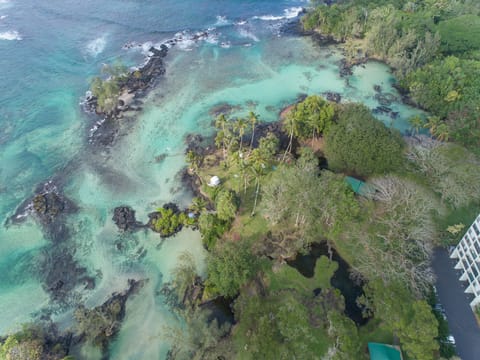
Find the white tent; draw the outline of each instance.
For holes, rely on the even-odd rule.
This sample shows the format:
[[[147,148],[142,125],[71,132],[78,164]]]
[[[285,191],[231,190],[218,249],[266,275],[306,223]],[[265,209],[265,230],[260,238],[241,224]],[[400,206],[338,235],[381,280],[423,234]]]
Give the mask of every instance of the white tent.
[[[220,178],[217,176],[212,176],[210,179],[209,184],[207,184],[211,187],[215,187],[219,185],[220,185]]]

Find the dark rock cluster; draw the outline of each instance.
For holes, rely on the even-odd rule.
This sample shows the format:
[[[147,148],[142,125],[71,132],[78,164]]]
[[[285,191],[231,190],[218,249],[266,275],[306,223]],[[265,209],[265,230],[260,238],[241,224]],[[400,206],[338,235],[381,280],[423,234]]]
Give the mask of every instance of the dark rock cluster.
[[[341,101],[341,94],[334,92],[329,92],[331,91],[322,93],[323,96],[329,101],[335,102],[336,103],[340,103]]]
[[[131,230],[135,230],[140,228],[144,226],[142,223],[137,221],[135,215],[135,211],[131,207],[127,206],[119,206],[114,209],[114,214],[112,219],[119,229],[124,231]]]

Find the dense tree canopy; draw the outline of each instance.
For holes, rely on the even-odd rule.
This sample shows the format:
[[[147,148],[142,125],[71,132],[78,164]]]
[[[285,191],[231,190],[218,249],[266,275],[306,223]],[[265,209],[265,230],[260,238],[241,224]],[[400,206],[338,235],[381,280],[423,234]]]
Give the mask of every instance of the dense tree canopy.
[[[441,131],[447,131],[452,139],[460,143],[471,146],[478,145],[480,140],[480,127],[478,105],[480,101],[480,61],[460,59],[452,56],[431,63],[407,76],[404,83],[409,89],[414,100],[422,106],[436,114],[445,121],[440,121],[430,128],[431,133],[438,137]],[[440,129],[443,124],[447,126],[445,130]]]
[[[347,104],[340,109],[338,116],[338,123],[330,129],[325,138],[326,144],[325,153],[330,168],[337,171],[341,171],[362,176],[387,173],[401,167],[403,162],[403,141],[397,130],[386,128],[384,124],[374,118],[369,109],[362,105],[356,104]]]
[[[258,269],[258,259],[252,255],[248,244],[241,242],[239,243],[227,242],[216,248],[208,259],[207,265],[208,271],[208,285],[212,288],[214,292],[227,297],[231,297],[235,295],[243,285],[255,275]]]
[[[326,170],[319,172],[318,161],[313,155],[311,151],[305,151],[294,166],[284,165],[280,166],[272,175],[265,187],[263,197],[264,211],[269,220],[274,224],[280,224],[279,229],[288,229],[295,232],[295,241],[291,241],[285,249],[286,253],[299,251],[306,248],[313,241],[317,241],[320,237],[337,231],[345,221],[349,221],[358,214],[359,207],[352,191],[345,182],[343,177]]]
[[[398,283],[393,283],[386,286],[380,279],[369,283],[366,289],[367,299],[366,303],[370,308],[374,310],[375,316],[381,319],[387,328],[395,334],[399,338],[402,347],[407,353],[412,358],[420,360],[434,360],[434,351],[438,350],[439,346],[435,339],[438,335],[438,324],[430,306],[423,300],[415,300],[411,295],[408,290]]]

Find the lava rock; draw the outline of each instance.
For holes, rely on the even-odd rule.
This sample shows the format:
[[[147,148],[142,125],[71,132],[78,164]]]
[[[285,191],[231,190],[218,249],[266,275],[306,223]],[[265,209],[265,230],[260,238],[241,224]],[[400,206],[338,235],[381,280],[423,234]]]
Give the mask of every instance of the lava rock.
[[[65,204],[61,197],[57,194],[53,192],[49,193],[35,195],[32,201],[34,210],[36,214],[43,222],[48,223],[52,222],[65,208]]]
[[[135,211],[131,207],[127,206],[119,206],[114,209],[114,214],[112,218],[117,227],[121,230],[125,231],[130,230],[134,230],[144,226],[143,224],[137,221],[135,217]]]
[[[339,103],[341,100],[341,94],[334,92],[325,92],[321,94],[329,101],[336,102],[334,103]]]

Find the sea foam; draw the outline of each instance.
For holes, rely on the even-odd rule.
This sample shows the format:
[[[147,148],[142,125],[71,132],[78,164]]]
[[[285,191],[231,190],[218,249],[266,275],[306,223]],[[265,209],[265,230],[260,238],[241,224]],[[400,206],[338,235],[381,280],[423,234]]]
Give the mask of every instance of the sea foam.
[[[0,32],[0,40],[6,40],[10,41],[17,40],[19,41],[22,40],[22,37],[17,31],[11,30],[12,31]]]
[[[259,42],[259,40],[257,36],[253,33],[245,28],[244,29],[243,27],[238,30],[239,35],[245,38],[251,39],[252,40],[256,42]]]
[[[86,50],[89,55],[93,57],[97,56],[104,51],[107,41],[106,42],[106,37],[105,35],[89,42],[86,46]]]
[[[262,20],[265,21],[275,21],[287,19],[292,19],[297,17],[304,11],[304,7],[293,7],[285,9],[284,10],[284,15],[276,15],[278,16],[272,15],[268,15],[256,16],[252,18]]]
[[[218,15],[216,16],[217,22],[216,20],[215,26],[225,26],[230,24],[230,22],[227,18],[226,16]]]

